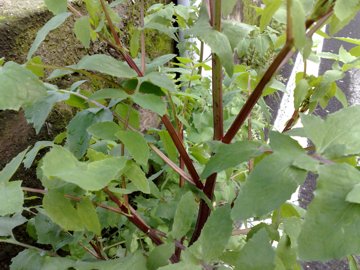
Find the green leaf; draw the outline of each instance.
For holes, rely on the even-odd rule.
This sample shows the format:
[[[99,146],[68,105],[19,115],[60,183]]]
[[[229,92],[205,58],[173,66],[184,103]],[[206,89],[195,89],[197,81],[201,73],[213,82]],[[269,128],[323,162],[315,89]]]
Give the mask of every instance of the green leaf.
[[[129,125],[137,129],[141,128],[140,127],[140,118],[139,111],[136,110],[136,109],[129,105],[124,103],[121,103],[116,106],[115,111],[122,119],[129,119]],[[123,123],[119,123],[119,126],[123,128],[125,128],[124,124]]]
[[[342,21],[353,15],[353,12],[355,8],[356,10],[359,4],[359,0],[338,0],[335,2],[334,11],[334,12],[337,18],[341,21]]]
[[[10,217],[11,216],[0,217],[0,225],[1,223],[0,230],[0,237],[6,237],[13,236],[12,230],[16,227],[26,222],[28,220],[24,217],[19,213],[18,213]]]
[[[159,67],[164,65],[178,55],[174,54],[166,54],[161,56],[160,56],[151,61],[150,63],[146,65],[146,72],[150,73],[154,71],[158,70]]]
[[[84,229],[82,220],[81,220],[76,209],[72,204],[69,199],[65,198],[63,193],[55,190],[49,190],[45,195],[43,199],[43,206],[47,214],[51,219],[54,222],[66,230],[73,231],[81,231]]]
[[[40,131],[48,116],[52,110],[53,106],[58,102],[66,100],[69,98],[69,94],[65,93],[61,93],[56,91],[49,91],[46,96],[43,97],[34,103],[28,106],[24,106],[25,116],[28,122],[33,124],[37,135]]]
[[[233,21],[234,20],[228,20],[230,21],[225,20],[222,24],[222,31],[228,38],[232,48],[235,49],[241,41],[245,40],[249,36],[250,32],[256,29],[256,27],[255,26]],[[226,2],[227,1],[223,1],[222,3]]]
[[[357,118],[360,114],[360,106],[358,105],[343,109],[327,116],[327,117],[324,121],[319,117],[311,115],[301,115],[302,121],[306,135],[315,145],[317,153],[324,155],[325,157],[332,158],[356,154],[360,153],[360,140],[358,139],[360,136],[360,123]]]
[[[165,151],[170,159],[175,162],[177,160],[178,156],[176,147],[167,130],[161,130],[159,131],[158,132],[159,136],[165,150]]]
[[[230,206],[226,205],[215,210],[210,216],[205,224],[205,225],[198,240],[194,244],[191,248],[192,251],[198,253],[199,257],[207,262],[218,258],[223,252],[229,240],[232,233],[232,221],[230,217]]]
[[[107,89],[102,89],[97,91],[89,97],[89,98],[93,100],[110,99],[116,99],[123,100],[127,98],[128,98],[128,94],[123,90],[122,89],[106,88]]]
[[[207,8],[203,4],[200,10],[200,16],[198,20],[193,27],[189,29],[189,33],[196,36],[210,47],[213,53],[215,53],[219,58],[227,73],[231,77],[233,74],[233,53],[228,37],[224,34],[215,30],[210,26],[209,22],[209,18]]]
[[[1,95],[0,104],[0,110],[14,110],[18,111],[23,105],[31,104],[46,95],[46,89],[43,83],[39,80],[37,76],[30,71],[20,65],[13,62],[7,62],[4,67],[0,67],[0,97]]]
[[[51,221],[51,219],[42,211],[36,215],[35,220],[35,226],[37,239],[37,243],[42,244],[51,244],[55,251],[62,247],[68,243],[72,241],[72,236],[63,230],[58,225]]]
[[[140,47],[140,41],[141,31],[139,29],[135,28],[132,32],[130,42],[130,51],[131,57],[136,58],[138,54]]]
[[[229,168],[234,167],[242,163],[262,154],[263,152],[259,143],[248,141],[243,141],[230,144],[221,144],[217,150],[214,156],[212,156],[206,165],[201,175],[201,178],[204,179],[214,173],[218,173]]]
[[[80,40],[80,41],[85,48],[89,48],[90,47],[91,35],[91,30],[90,19],[88,16],[84,16],[78,19],[77,19],[74,25],[74,32],[78,40]]]
[[[77,158],[81,158],[86,152],[88,147],[91,136],[87,130],[91,125],[98,122],[107,121],[112,121],[112,113],[107,110],[91,109],[87,109],[89,110],[84,110],[77,113],[75,117],[70,121],[67,127],[67,146],[74,154]]]
[[[304,47],[306,43],[306,37],[305,32],[306,34],[305,22],[306,18],[305,13],[301,0],[292,0],[291,3],[291,9],[292,29],[292,33],[294,37],[294,41],[296,49],[300,49]]]
[[[23,160],[28,149],[27,149],[20,153],[7,164],[0,172],[0,184],[4,184],[8,182],[15,173]]]
[[[169,264],[169,258],[171,257],[175,250],[175,246],[172,242],[167,244],[163,244],[154,248],[150,253],[148,257],[147,264],[148,269],[151,270],[155,270],[159,268],[160,267],[165,266]]]
[[[67,11],[67,0],[44,0],[45,4],[47,7],[54,15],[58,15],[59,14]]]
[[[221,2],[222,16],[226,17],[227,16],[232,13],[233,10],[235,5],[237,2],[237,0],[226,0]]]
[[[45,76],[43,64],[42,60],[40,56],[35,56],[37,57],[34,57],[28,61],[27,60],[26,67],[26,68],[33,72],[36,76],[41,77]]]
[[[353,256],[348,256],[348,261],[350,270],[359,270],[360,268],[357,262]]]
[[[306,79],[301,79],[298,83],[297,81],[296,87],[294,91],[294,105],[295,109],[299,109],[299,108],[306,97],[308,93],[310,86]]]
[[[145,94],[137,93],[135,94],[130,96],[134,102],[143,108],[154,112],[162,116],[166,114],[167,108],[166,104],[163,99],[159,96],[151,94]]]
[[[149,148],[145,139],[143,135],[142,136],[139,132],[131,131],[120,131],[115,134],[117,138],[119,138],[121,141],[125,146],[125,148],[135,160],[137,162],[142,165],[146,165],[148,161],[150,153]]]
[[[178,205],[174,218],[171,235],[176,239],[180,239],[187,234],[187,233],[190,229],[193,223],[194,219],[197,209],[197,205],[193,195],[190,191],[183,195]]]
[[[148,194],[150,193],[150,186],[145,174],[137,164],[131,161],[128,161],[125,170],[124,175],[131,180],[132,183],[142,192]]]
[[[35,52],[36,52],[41,43],[42,43],[50,31],[51,31],[59,27],[71,14],[72,13],[64,12],[66,13],[61,13],[50,19],[37,33],[37,35],[29,51],[27,56],[27,60],[30,60]],[[51,1],[55,3],[55,0]]]
[[[267,1],[266,5],[262,13],[260,21],[260,31],[264,31],[272,19],[275,13],[280,7],[283,1],[281,0],[275,0],[271,1]]]
[[[302,260],[315,260],[324,261],[332,259],[339,259],[348,255],[360,253],[360,243],[353,240],[358,234],[358,229],[360,225],[360,205],[352,203],[346,201],[346,198],[356,185],[360,184],[360,171],[347,164],[335,164],[331,165],[321,166],[319,172],[319,178],[317,182],[317,187],[314,200],[309,205],[298,241],[299,249],[299,255]]]
[[[23,208],[24,197],[23,192],[21,188],[21,181],[12,181],[10,182],[0,183],[0,217],[2,214],[2,216],[11,214],[16,213],[21,213],[21,212]]]
[[[171,92],[175,92],[176,90],[176,86],[173,80],[170,79],[166,74],[158,72],[152,72],[147,74],[142,78],[142,82],[148,81],[149,82],[166,90]]]
[[[24,167],[27,169],[29,169],[33,163],[39,151],[46,147],[50,147],[54,145],[54,143],[49,141],[38,141],[34,146],[26,155],[24,160],[23,161]]]
[[[192,264],[187,262],[178,262],[180,263],[172,264],[159,268],[158,270],[183,270],[187,269],[196,270],[202,270],[203,268],[201,266]]]
[[[270,136],[270,143],[274,153],[261,160],[250,174],[248,178],[239,193],[232,211],[232,216],[233,220],[243,220],[255,216],[261,216],[268,213],[282,205],[286,200],[290,199],[291,195],[295,192],[297,187],[304,182],[307,172],[298,168],[303,166],[307,169],[316,169],[316,161],[311,162],[304,151],[296,141],[285,135],[271,131]]]
[[[245,245],[241,250],[239,256],[236,261],[236,265],[235,266],[237,270],[273,270],[275,266],[275,252],[272,247],[270,243],[265,229],[262,229],[254,235]]]
[[[96,269],[107,270],[135,270],[147,270],[146,265],[146,259],[140,252],[118,259],[107,260],[89,261],[74,260],[69,257],[58,257],[60,256],[53,257],[42,254],[37,251],[33,249],[26,249],[18,254],[15,258],[12,259],[11,270],[35,270],[39,269],[54,270],[66,270],[70,269],[83,270],[92,270]]]
[[[101,226],[95,209],[91,201],[87,198],[82,198],[82,200],[78,203],[77,207],[77,211],[79,216],[83,223],[85,228],[89,231],[90,231],[96,234],[96,235],[100,235],[101,233]]]
[[[347,202],[360,204],[360,184],[356,185],[355,185],[353,189],[347,194],[346,199]]]
[[[113,141],[117,140],[117,136],[115,134],[121,131],[121,129],[116,123],[108,121],[109,122],[104,122],[96,123],[90,126],[87,130],[92,135],[101,139],[108,140],[113,140]]]
[[[97,54],[91,56],[87,55],[80,60],[76,66],[77,69],[83,69],[102,73],[116,77],[121,78],[132,78],[137,76],[136,72],[132,69],[126,64],[110,56],[102,54]]]
[[[59,146],[54,146],[52,150],[46,154],[42,161],[41,169],[43,176],[51,180],[54,179],[59,179],[63,181],[77,185],[85,190],[95,191],[103,188],[109,184],[111,180],[116,179],[124,168],[126,163],[126,159],[121,157],[111,157],[103,160],[91,162],[81,162],[76,159],[71,152],[64,148]],[[59,161],[61,161],[61,166],[59,166]]]

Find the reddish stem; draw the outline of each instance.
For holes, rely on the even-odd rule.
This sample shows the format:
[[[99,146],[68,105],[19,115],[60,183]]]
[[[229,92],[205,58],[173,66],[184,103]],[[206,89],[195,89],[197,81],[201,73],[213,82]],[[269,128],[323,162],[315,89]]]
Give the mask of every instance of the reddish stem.
[[[190,157],[189,156],[177,132],[174,127],[171,123],[167,115],[164,115],[161,119],[168,131],[170,136],[172,139],[180,155],[180,156],[183,160],[195,184],[199,189],[203,189],[203,185]]]

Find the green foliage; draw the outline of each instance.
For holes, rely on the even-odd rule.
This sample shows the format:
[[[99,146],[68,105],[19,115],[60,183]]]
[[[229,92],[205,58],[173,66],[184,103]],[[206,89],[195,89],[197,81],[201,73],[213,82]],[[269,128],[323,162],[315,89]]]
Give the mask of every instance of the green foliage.
[[[321,0],[264,1],[264,7],[253,7],[260,16],[260,26],[242,22],[222,21],[220,32],[211,27],[207,5],[188,7],[159,3],[145,9],[144,27],[136,15],[128,32],[118,27],[125,24],[113,8],[127,1],[111,1],[85,0],[83,15],[76,18],[74,28],[75,36],[86,49],[100,42],[108,43],[109,53],[86,55],[78,63],[65,67],[45,65],[39,56],[33,56],[49,32],[61,25],[71,14],[66,12],[67,1],[45,0],[46,5],[55,15],[38,33],[23,65],[0,59],[0,110],[23,110],[27,120],[39,132],[56,103],[65,103],[76,111],[66,128],[53,142],[39,140],[30,151],[24,150],[0,171],[0,242],[22,246],[27,248],[12,259],[11,269],[120,269],[153,270],[202,269],[299,270],[302,261],[347,258],[351,269],[358,269],[353,255],[360,253],[358,241],[360,190],[358,164],[360,127],[358,119],[360,106],[347,107],[346,97],[336,84],[348,70],[360,67],[360,40],[341,36],[336,39],[356,45],[350,52],[341,47],[338,53],[316,53],[312,51],[313,43],[304,22],[316,21],[314,28],[320,27],[318,21],[328,14],[330,32],[339,31],[360,9],[359,1]],[[300,50],[302,57],[312,59],[324,58],[335,61],[331,69],[316,77],[300,72],[296,75],[294,122],[301,118],[303,127],[284,133],[272,131],[269,112],[262,97],[286,88],[273,74],[294,49]],[[179,42],[179,32],[192,39],[181,40],[177,45],[183,55],[165,54],[156,58],[142,53],[141,35],[150,30],[160,32]],[[314,198],[307,211],[288,201],[303,182],[309,172],[318,174],[318,183]],[[22,163],[26,169],[37,166],[37,176],[44,189],[29,188],[26,181],[13,177]],[[335,96],[345,108],[323,119],[311,114],[319,104],[324,109]],[[29,234],[38,245],[34,247],[17,241],[12,230],[25,223]],[[202,40],[219,57],[221,64],[211,67],[194,39]],[[299,145],[291,135],[303,136],[315,145],[310,151]],[[236,1],[222,1],[222,16],[230,14]],[[291,13],[290,39],[286,39],[287,12]],[[73,83],[67,87],[57,79],[65,76]],[[283,46],[282,53],[277,59],[273,54]],[[211,71],[213,76],[203,76],[203,70]],[[223,135],[218,120],[222,115]],[[129,35],[129,42],[117,38]],[[214,103],[224,108],[215,110]],[[233,124],[240,129],[228,129]],[[131,45],[128,50],[122,43]]]

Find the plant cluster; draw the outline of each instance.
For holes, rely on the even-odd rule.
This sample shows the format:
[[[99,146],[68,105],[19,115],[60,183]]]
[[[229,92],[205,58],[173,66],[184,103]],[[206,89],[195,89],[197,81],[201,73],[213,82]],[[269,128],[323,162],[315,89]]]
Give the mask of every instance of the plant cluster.
[[[359,68],[360,40],[343,37],[338,39],[357,45],[349,51],[341,48],[338,54],[317,55],[312,50],[312,36],[316,33],[328,38],[348,23],[360,9],[360,1],[332,0],[265,0],[263,8],[256,11],[261,15],[259,26],[223,20],[232,10],[235,0],[206,0],[199,7],[157,4],[145,11],[143,0],[136,1],[141,10],[139,28],[133,31],[128,50],[123,44],[118,26],[122,18],[112,9],[124,1],[84,0],[87,13],[83,14],[66,0],[45,0],[47,7],[54,15],[38,33],[24,64],[0,60],[0,110],[23,110],[28,121],[39,132],[55,103],[63,102],[77,110],[64,132],[57,135],[54,141],[41,141],[17,155],[0,173],[0,242],[26,247],[12,261],[11,269],[133,269],[140,270],[213,269],[280,270],[301,269],[300,261],[327,260],[347,257],[352,269],[359,269],[353,256],[360,253],[360,242],[357,238],[360,221],[360,173],[356,164],[360,148],[359,106],[347,107],[345,96],[336,84],[348,69]],[[317,77],[308,75],[306,69],[297,74],[294,95],[294,113],[282,132],[271,131],[265,137],[264,128],[271,129],[268,110],[262,98],[284,88],[274,77],[277,71],[298,50],[304,59],[326,57],[335,60],[332,69]],[[87,55],[77,63],[64,67],[45,65],[35,53],[48,33],[59,26],[70,16],[76,17],[74,33],[86,49],[98,39],[112,48],[112,54]],[[144,29],[155,29],[181,43],[178,47],[188,55],[166,54],[152,60],[146,57]],[[305,179],[309,171],[318,175],[318,184],[314,200],[306,211],[288,200]],[[31,188],[13,176],[21,164],[28,169],[35,165],[42,189]],[[250,52],[263,56],[269,48],[278,53],[269,65],[234,64],[234,55],[244,60]],[[340,100],[345,108],[323,119],[310,114],[318,105],[325,107],[333,96]],[[158,116],[161,122],[140,132],[141,119],[138,108],[150,111]],[[12,229],[26,223],[28,234],[37,242],[35,246],[17,241]],[[67,89],[59,88],[55,82],[63,76],[70,76],[75,82]],[[304,148],[292,136],[307,137],[312,143],[312,147]],[[187,36],[201,41],[201,49],[191,40],[179,41],[179,29]],[[203,57],[203,44],[207,44],[213,52],[209,58]],[[286,24],[284,31],[275,31],[269,25]],[[330,30],[329,36],[320,30],[326,23]],[[35,159],[45,147],[48,152],[39,160]],[[294,124],[300,119],[304,127],[293,129]],[[211,71],[212,77],[203,76],[203,70]]]

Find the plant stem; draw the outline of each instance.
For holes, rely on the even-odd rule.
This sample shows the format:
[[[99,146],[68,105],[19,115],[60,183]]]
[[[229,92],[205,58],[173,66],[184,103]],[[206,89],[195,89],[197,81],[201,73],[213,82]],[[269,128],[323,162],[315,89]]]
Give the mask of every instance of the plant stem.
[[[182,177],[186,180],[191,184],[196,186],[195,182],[193,180],[189,174],[179,167],[171,160],[164,154],[154,145],[153,144],[149,144],[150,148],[170,167]]]
[[[171,123],[167,115],[162,116],[162,121],[167,129],[169,133],[169,134],[173,141],[180,155],[180,156],[183,160],[195,184],[199,189],[203,189],[203,185],[190,157],[189,156],[180,138],[178,133],[174,128],[174,127]]]
[[[295,52],[293,49],[293,42],[288,39],[283,48],[274,60],[267,70],[254,90],[242,108],[234,121],[222,140],[223,143],[229,144],[236,135],[238,131],[241,127],[249,115],[255,105],[259,99],[262,95],[263,91],[268,83],[279,68],[283,66],[286,62]],[[315,26],[308,31],[307,37],[311,37],[317,30],[321,28],[328,18],[332,15],[333,11],[329,10],[325,15],[318,20]],[[306,27],[309,29],[316,21],[311,20],[306,22]]]
[[[202,63],[204,59],[203,60],[204,56],[204,42],[202,41],[200,41],[200,50],[199,63]],[[200,65],[198,69],[198,75],[201,75],[202,73],[202,66]]]
[[[145,61],[146,57],[145,45],[145,41],[144,24],[144,0],[141,0],[140,3],[140,25],[142,29],[141,30],[141,35],[140,39],[141,45],[141,70],[144,75],[145,73],[146,65]]]
[[[223,107],[222,80],[222,66],[219,58],[214,52],[212,55],[212,88],[213,110],[214,134],[213,136],[214,140],[220,141],[223,136]],[[189,244],[190,245],[196,241],[200,235],[201,231],[207,220],[211,212],[211,210],[205,201],[201,199],[200,206],[196,226]],[[221,30],[221,0],[210,0],[210,6],[211,20],[213,29],[220,32]],[[212,201],[216,182],[217,175],[218,174],[214,173],[206,179],[205,186],[203,190],[204,194]]]

